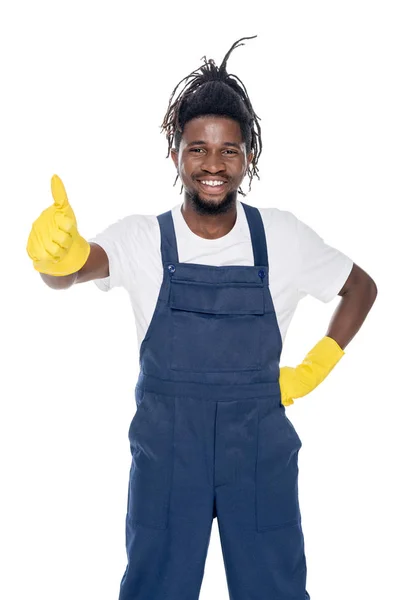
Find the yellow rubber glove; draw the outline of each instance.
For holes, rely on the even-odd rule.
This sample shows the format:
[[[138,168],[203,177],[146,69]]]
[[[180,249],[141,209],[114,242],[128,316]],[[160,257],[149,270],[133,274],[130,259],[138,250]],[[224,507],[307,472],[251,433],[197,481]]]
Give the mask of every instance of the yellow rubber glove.
[[[76,219],[62,182],[58,176],[54,175],[51,180],[51,188],[54,204],[42,212],[33,224],[28,240],[26,250],[33,263],[34,268],[39,272],[55,276],[62,276],[77,272],[85,264],[90,253],[90,245],[78,232]]]
[[[325,336],[313,348],[307,355],[301,364],[294,368],[290,367],[282,367],[280,370],[280,376],[279,380],[281,391],[281,403],[286,406],[293,404],[293,399],[304,396],[317,387],[327,376],[345,353],[333,338]]]

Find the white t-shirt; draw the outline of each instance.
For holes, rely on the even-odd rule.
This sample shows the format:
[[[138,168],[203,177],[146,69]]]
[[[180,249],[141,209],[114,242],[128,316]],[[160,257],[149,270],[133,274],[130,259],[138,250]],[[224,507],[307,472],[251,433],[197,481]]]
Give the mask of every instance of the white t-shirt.
[[[332,300],[343,286],[352,268],[353,261],[340,251],[326,244],[319,235],[290,212],[274,208],[259,208],[263,221],[266,237],[269,262],[269,285],[283,342],[299,301],[308,294],[326,303]],[[121,286],[127,290],[134,311],[139,349],[151,320],[157,301],[163,276],[160,229],[156,215],[133,214],[119,220],[88,241],[101,245],[109,257],[109,277],[93,281],[101,290],[108,291],[114,287]],[[216,239],[205,239],[193,233],[186,223],[181,212],[182,202],[171,208],[177,242],[179,262],[218,266],[239,265],[253,265],[254,261],[250,233],[243,205],[237,200],[237,218],[233,228],[223,237]]]

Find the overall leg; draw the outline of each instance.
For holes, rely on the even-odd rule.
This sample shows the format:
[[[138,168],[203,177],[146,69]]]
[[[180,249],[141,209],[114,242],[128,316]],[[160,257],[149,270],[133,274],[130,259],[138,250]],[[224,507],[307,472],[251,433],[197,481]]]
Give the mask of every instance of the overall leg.
[[[298,470],[297,457],[301,444],[299,437],[285,415],[284,407],[275,405],[271,408],[270,403],[260,400],[233,402],[218,409],[220,437],[225,440],[216,450],[221,472],[224,464],[228,465],[229,478],[220,479],[216,488],[217,517],[228,586],[231,600],[308,600],[309,596],[306,590],[306,564],[297,489]],[[229,429],[223,426],[230,423]]]
[[[212,462],[215,403],[202,402],[197,399],[174,397],[145,392],[131,425],[129,433],[132,453],[132,464],[129,482],[128,505],[126,521],[126,544],[128,563],[121,582],[119,600],[198,600],[210,537],[213,517],[214,499],[212,480]]]

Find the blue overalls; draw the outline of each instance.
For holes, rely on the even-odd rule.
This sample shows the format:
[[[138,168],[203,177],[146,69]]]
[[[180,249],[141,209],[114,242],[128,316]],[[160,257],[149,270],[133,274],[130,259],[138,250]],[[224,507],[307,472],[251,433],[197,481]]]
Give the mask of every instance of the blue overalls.
[[[137,409],[129,429],[132,462],[130,471],[126,523],[126,544],[128,563],[121,582],[119,600],[198,600],[203,576],[213,519],[217,517],[230,600],[307,600],[304,544],[298,500],[298,454],[301,442],[281,403],[279,369],[282,341],[269,288],[267,246],[262,218],[257,208],[242,203],[249,224],[255,266],[211,266],[179,262],[171,210],[159,216],[163,270],[163,280],[154,314],[140,349],[140,372],[135,391]]]

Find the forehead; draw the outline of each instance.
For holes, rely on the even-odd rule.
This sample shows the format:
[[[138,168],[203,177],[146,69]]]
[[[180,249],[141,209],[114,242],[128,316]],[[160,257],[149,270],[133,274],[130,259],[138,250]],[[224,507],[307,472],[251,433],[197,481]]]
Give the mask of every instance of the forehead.
[[[234,142],[239,144],[243,143],[242,135],[239,123],[231,118],[216,116],[201,116],[193,119],[185,124],[182,138],[187,144],[195,140],[202,140],[208,143],[215,143]]]

